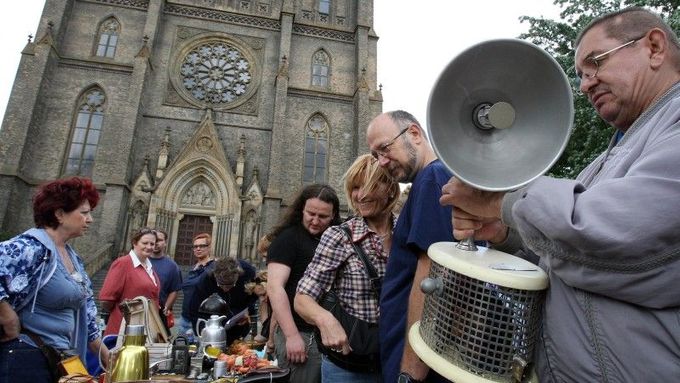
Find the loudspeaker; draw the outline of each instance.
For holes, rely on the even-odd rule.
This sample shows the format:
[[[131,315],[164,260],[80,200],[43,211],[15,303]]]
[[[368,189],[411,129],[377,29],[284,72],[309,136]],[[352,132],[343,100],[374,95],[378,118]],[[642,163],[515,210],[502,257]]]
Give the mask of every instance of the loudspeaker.
[[[489,41],[470,47],[452,60],[438,78],[429,97],[427,113],[427,132],[437,155],[456,177],[475,188],[491,191],[505,191],[519,188],[545,173],[557,160],[566,146],[572,127],[574,110],[570,84],[558,63],[545,51],[530,43],[521,40],[504,39]]]

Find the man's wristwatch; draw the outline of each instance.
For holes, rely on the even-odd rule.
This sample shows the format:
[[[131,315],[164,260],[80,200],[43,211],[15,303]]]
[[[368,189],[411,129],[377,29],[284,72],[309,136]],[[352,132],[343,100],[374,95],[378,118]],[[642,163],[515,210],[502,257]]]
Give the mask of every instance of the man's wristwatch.
[[[401,372],[398,376],[397,383],[423,383],[423,382],[412,377],[409,373],[405,372]]]

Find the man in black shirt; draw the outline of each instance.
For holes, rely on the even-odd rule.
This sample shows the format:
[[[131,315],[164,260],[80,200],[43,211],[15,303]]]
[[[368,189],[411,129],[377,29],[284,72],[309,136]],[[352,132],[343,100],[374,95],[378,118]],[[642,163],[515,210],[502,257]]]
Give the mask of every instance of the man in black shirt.
[[[320,369],[321,357],[313,336],[313,328],[302,319],[292,308],[292,304],[298,282],[312,258],[322,233],[331,225],[339,225],[339,200],[336,193],[329,185],[313,184],[304,188],[290,206],[282,221],[269,235],[274,238],[269,248],[267,257],[268,269],[267,293],[278,325],[274,333],[275,350],[280,367],[290,367],[289,383],[312,383],[321,381]]]

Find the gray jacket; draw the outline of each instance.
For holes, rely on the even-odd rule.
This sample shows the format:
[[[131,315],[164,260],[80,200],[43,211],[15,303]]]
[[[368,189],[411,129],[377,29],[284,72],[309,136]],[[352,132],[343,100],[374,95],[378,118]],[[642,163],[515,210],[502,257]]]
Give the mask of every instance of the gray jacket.
[[[521,239],[523,256],[539,255],[541,267],[549,274],[550,285],[547,295],[541,336],[535,353],[540,382],[680,382],[680,230],[680,83],[677,83],[661,98],[640,116],[617,144],[613,139],[608,150],[591,163],[575,181],[543,177],[523,189],[507,194],[503,201],[503,219]]]

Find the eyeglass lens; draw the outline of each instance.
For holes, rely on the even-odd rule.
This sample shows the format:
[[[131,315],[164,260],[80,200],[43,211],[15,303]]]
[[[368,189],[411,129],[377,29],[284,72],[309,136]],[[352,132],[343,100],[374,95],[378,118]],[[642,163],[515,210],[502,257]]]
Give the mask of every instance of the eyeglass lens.
[[[646,35],[643,35],[613,48],[605,52],[595,56],[586,58],[583,63],[581,68],[582,72],[581,74],[576,76],[576,82],[577,88],[580,88],[582,80],[584,76],[588,78],[594,78],[598,73],[601,61],[605,60],[613,54],[622,49],[633,44],[644,37]]]
[[[385,157],[390,151],[390,146],[392,146],[400,136],[401,136],[408,130],[410,126],[409,126],[400,131],[400,133],[392,139],[386,143],[382,145],[376,150],[372,151],[371,154],[376,160],[379,159],[380,156]]]

